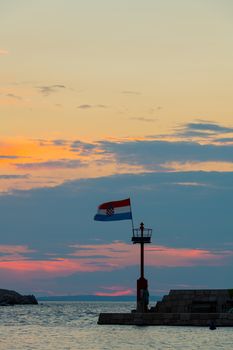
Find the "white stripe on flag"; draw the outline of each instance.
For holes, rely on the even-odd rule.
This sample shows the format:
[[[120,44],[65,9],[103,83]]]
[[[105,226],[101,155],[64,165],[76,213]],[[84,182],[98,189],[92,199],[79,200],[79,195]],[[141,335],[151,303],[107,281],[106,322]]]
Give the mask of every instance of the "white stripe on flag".
[[[131,212],[131,210],[130,206],[126,206],[124,207],[119,207],[113,208],[114,210],[114,214],[118,214]],[[107,209],[98,209],[98,214],[102,215],[106,215]]]

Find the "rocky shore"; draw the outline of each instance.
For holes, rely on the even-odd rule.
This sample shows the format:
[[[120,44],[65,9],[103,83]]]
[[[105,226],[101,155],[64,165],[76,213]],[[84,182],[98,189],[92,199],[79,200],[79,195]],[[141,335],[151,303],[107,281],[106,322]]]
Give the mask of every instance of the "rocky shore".
[[[0,306],[22,305],[32,304],[33,305],[37,305],[38,303],[34,295],[27,295],[25,296],[18,293],[12,290],[0,289]]]

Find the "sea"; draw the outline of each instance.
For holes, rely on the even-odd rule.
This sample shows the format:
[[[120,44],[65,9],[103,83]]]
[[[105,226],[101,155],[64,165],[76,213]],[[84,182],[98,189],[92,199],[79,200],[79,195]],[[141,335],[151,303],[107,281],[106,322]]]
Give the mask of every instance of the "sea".
[[[233,328],[218,328],[212,332],[208,327],[176,327],[154,326],[134,326],[100,325],[97,324],[99,312],[128,312],[136,306],[131,302],[78,302],[42,302],[38,305],[19,306],[8,306],[0,308],[0,350],[33,350],[37,349],[44,350],[71,350],[75,349],[80,350],[145,350],[149,349],[162,350],[174,349],[179,350],[192,350],[196,349],[209,350],[233,350]]]

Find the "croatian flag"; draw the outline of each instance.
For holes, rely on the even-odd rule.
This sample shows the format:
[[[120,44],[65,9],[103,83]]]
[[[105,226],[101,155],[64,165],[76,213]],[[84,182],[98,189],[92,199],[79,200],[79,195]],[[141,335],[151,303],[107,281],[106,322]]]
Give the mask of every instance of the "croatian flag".
[[[98,211],[94,218],[94,220],[101,221],[105,221],[126,220],[132,220],[132,216],[130,200],[129,198],[127,199],[118,201],[114,201],[101,204],[98,208]]]

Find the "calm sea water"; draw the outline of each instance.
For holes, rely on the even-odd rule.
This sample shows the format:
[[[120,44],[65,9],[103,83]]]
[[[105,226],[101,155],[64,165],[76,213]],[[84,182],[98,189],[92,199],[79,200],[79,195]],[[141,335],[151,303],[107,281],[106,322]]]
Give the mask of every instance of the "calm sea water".
[[[103,326],[97,325],[98,315],[101,312],[128,312],[133,308],[134,304],[130,303],[96,302],[73,302],[71,303],[45,302],[37,306],[26,306],[0,307],[0,350],[27,350],[31,349],[62,350],[75,349],[96,350],[115,350],[113,349],[124,350],[152,349],[161,350],[173,349],[182,350],[196,349],[209,350],[233,350],[233,328],[220,328],[212,332],[208,328],[190,327],[185,328],[181,327],[154,327],[118,326]]]

